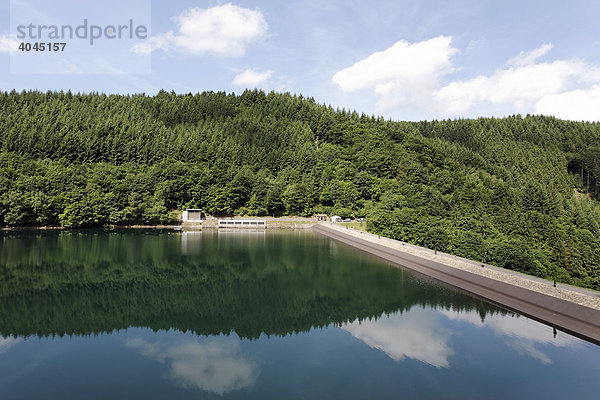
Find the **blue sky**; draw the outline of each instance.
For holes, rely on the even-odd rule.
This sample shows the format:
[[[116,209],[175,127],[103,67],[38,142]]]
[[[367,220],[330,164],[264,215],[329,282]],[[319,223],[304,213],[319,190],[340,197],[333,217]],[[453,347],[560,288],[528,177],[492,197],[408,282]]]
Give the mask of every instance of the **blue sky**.
[[[597,20],[600,15],[600,2],[586,1],[326,1],[246,1],[224,2],[191,0],[151,1],[151,37],[144,41],[121,44],[131,57],[117,52],[108,42],[93,48],[94,62],[82,49],[78,62],[98,65],[97,57],[104,58],[108,64],[124,67],[101,73],[70,72],[35,74],[11,73],[10,62],[17,39],[11,29],[10,0],[0,0],[0,89],[67,90],[89,92],[153,94],[162,89],[183,93],[213,90],[242,92],[246,87],[299,93],[316,98],[318,102],[401,120],[509,115],[516,113],[544,114],[579,120],[600,120],[600,34]],[[106,2],[78,0],[77,4],[89,4],[90,16],[68,7],[69,0],[44,1],[70,11],[69,23],[87,17],[103,20],[124,16],[110,7],[97,7]],[[151,60],[150,68],[125,68],[127,62],[141,62]],[[35,9],[41,0],[13,0]],[[144,14],[141,9],[130,14]]]

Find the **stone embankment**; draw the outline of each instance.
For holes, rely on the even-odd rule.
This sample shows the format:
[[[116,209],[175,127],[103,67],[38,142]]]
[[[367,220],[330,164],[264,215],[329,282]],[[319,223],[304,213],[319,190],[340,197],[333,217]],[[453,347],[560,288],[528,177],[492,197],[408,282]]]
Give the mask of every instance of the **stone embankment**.
[[[560,284],[556,288],[552,282],[431,250],[394,240],[328,223],[318,223],[312,228],[318,232],[387,260],[403,267],[419,272],[540,321],[600,345],[600,293],[593,291]]]

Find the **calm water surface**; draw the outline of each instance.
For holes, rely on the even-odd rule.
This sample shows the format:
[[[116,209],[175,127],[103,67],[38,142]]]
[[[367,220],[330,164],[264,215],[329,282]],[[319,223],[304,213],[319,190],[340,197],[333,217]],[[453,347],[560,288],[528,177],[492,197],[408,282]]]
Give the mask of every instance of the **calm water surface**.
[[[0,232],[0,399],[139,399],[249,399],[307,399],[328,398],[351,399],[597,399],[600,392],[600,348],[534,321],[499,308],[428,279],[393,267],[370,255],[311,232],[216,233],[180,233],[156,231]]]

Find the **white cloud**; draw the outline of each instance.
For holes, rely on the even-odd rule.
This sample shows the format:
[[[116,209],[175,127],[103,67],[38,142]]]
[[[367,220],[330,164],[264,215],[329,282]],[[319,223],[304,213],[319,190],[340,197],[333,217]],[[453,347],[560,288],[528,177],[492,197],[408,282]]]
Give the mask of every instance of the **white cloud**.
[[[201,8],[193,8],[185,10],[181,15],[173,18],[177,25],[177,32],[170,31],[164,34],[151,37],[148,41],[134,45],[132,48],[134,52],[146,54],[154,50],[161,50],[165,51],[176,50],[192,54],[213,54],[221,56],[243,56],[250,44],[265,37],[267,32],[268,26],[261,11],[257,9],[253,10],[229,3],[205,9]]]
[[[449,357],[455,353],[447,344],[451,333],[443,328],[436,320],[438,313],[433,310],[427,310],[421,307],[414,307],[409,311],[403,314],[397,313],[387,317],[383,317],[376,320],[356,321],[349,324],[345,324],[341,327],[369,346],[380,350],[396,361],[400,361],[407,357],[418,360],[436,367],[449,367]]]
[[[571,120],[600,121],[600,85],[597,85],[587,90],[583,89],[579,89],[558,94],[547,95],[540,99],[535,105],[535,112],[539,114],[552,115]]]
[[[434,93],[434,98],[446,114],[459,115],[466,113],[473,107],[485,102],[497,105],[512,105],[517,112],[530,111],[538,100],[548,95],[559,93],[574,84],[582,80],[584,76],[589,76],[592,69],[581,60],[559,60],[552,62],[536,63],[537,58],[545,54],[551,49],[551,45],[544,45],[538,49],[528,53],[521,52],[518,56],[509,61],[505,67],[498,70],[489,76],[479,76],[469,80],[452,82]]]
[[[18,50],[19,42],[14,35],[1,35],[0,38],[0,53],[9,53],[14,52]]]
[[[378,104],[380,111],[386,111],[402,105],[432,113],[440,118],[473,116],[474,111],[484,112],[488,115],[503,115],[507,113],[540,113],[566,119],[589,120],[600,120],[599,94],[600,78],[600,67],[579,59],[568,59],[549,61],[539,61],[553,50],[553,45],[548,43],[528,52],[523,51],[490,74],[447,82],[448,76],[461,68],[454,65],[454,55],[459,51],[451,46],[452,37],[440,36],[436,38],[412,44],[402,41],[383,51],[375,53],[334,75],[332,80],[344,91],[349,92],[369,89],[379,100]]]
[[[553,48],[553,44],[544,44],[540,47],[530,52],[526,52],[522,51],[517,56],[510,60],[509,60],[507,64],[512,65],[530,65],[534,63],[539,58],[543,56],[549,52]]]
[[[162,35],[152,36],[147,40],[143,42],[138,43],[132,46],[133,52],[140,54],[149,54],[155,50],[169,51],[173,47],[172,44],[174,43],[175,39],[174,33],[170,31]]]
[[[127,347],[136,349],[144,356],[162,363],[170,363],[170,375],[173,380],[182,386],[188,388],[196,388],[222,395],[228,392],[254,386],[259,373],[257,364],[242,357],[240,349],[239,341],[231,338],[217,337],[202,343],[194,341],[189,341],[173,345],[165,345],[159,342],[152,343],[140,338],[130,339],[125,343]]]
[[[452,58],[458,50],[451,46],[452,37],[440,36],[435,38],[412,44],[402,40],[397,42],[386,50],[375,53],[349,67],[337,72],[332,79],[342,90],[348,92],[365,89],[371,89],[380,99],[379,106],[384,109],[388,109],[401,103],[426,101],[427,93],[431,93],[439,84],[440,78],[453,71]]]
[[[259,87],[265,83],[271,78],[273,74],[273,70],[262,71],[258,71],[254,69],[247,69],[242,72],[236,75],[233,80],[233,85],[251,88]]]

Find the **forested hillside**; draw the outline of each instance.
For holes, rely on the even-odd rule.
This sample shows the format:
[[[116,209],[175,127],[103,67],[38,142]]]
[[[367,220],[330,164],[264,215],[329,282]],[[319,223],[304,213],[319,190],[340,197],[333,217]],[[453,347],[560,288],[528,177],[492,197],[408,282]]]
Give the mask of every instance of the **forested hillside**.
[[[536,116],[424,122],[395,122],[332,109],[300,96],[246,90],[243,94],[208,93],[184,95],[162,92],[152,98],[144,95],[119,96],[26,92],[0,93],[0,225],[62,225],[66,227],[170,223],[182,208],[203,208],[212,214],[279,215],[309,215],[319,212],[349,216],[366,216],[370,231],[413,243],[537,275],[600,290],[600,205],[597,199],[600,188],[600,124],[562,121],[554,118]]]

